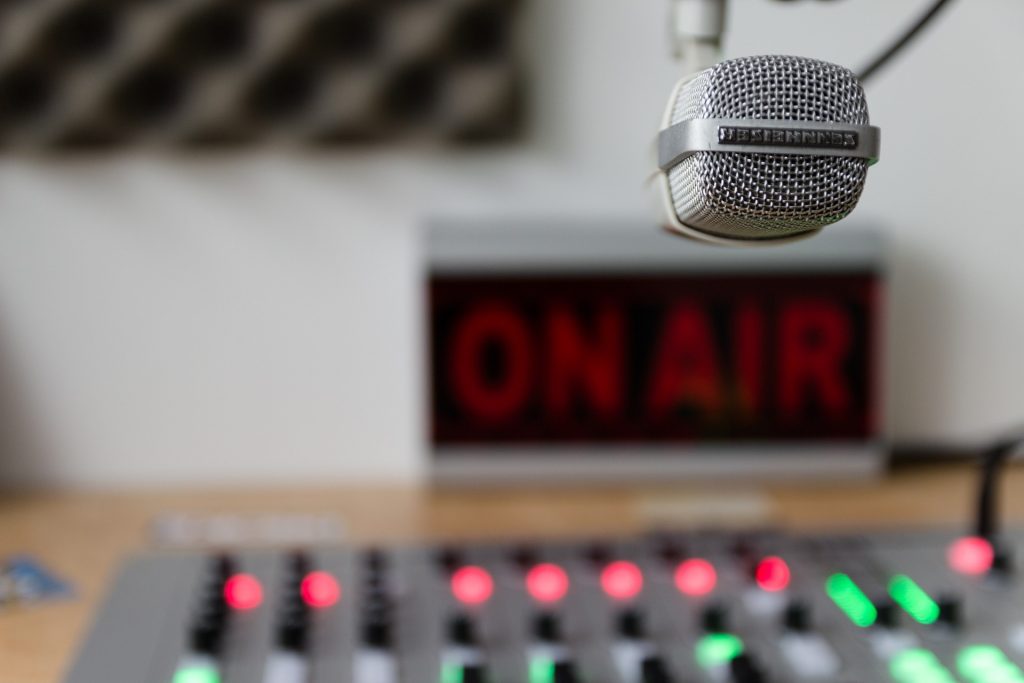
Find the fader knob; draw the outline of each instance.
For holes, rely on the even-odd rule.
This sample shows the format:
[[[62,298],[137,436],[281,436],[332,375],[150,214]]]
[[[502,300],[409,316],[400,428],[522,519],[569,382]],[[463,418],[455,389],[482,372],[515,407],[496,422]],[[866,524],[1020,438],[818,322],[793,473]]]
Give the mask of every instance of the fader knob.
[[[890,600],[878,600],[874,604],[877,615],[875,624],[881,628],[891,629],[899,628],[899,612],[894,603]]]
[[[303,652],[306,650],[308,638],[308,621],[300,617],[294,616],[288,618],[280,627],[278,633],[278,643],[283,649],[294,652]]]
[[[758,663],[749,654],[742,654],[730,661],[730,672],[733,683],[767,683],[767,679]]]
[[[533,634],[537,640],[545,642],[558,642],[561,638],[561,630],[559,621],[556,615],[549,613],[543,613],[538,615],[534,620],[533,627]]]
[[[575,664],[571,661],[560,661],[555,663],[553,671],[552,683],[580,683]]]
[[[450,573],[455,571],[463,562],[462,555],[456,548],[447,547],[441,549],[437,555],[437,562],[444,570]]]
[[[486,671],[482,664],[467,664],[462,667],[462,675],[460,679],[461,683],[485,683],[486,679]]]
[[[215,655],[219,653],[221,647],[223,636],[223,630],[221,624],[208,621],[201,621],[190,628],[189,639],[191,647],[195,652],[203,654]]]
[[[362,635],[364,643],[370,647],[379,648],[388,648],[391,644],[391,628],[388,622],[381,620],[372,620],[364,624]]]
[[[939,598],[938,602],[939,610],[938,621],[943,625],[954,628],[960,626],[962,617],[962,603],[958,597],[951,595],[944,595]]]
[[[711,633],[722,633],[728,631],[728,613],[725,607],[719,604],[713,604],[705,608],[702,614],[701,621],[701,626],[704,631]]]
[[[457,615],[451,619],[449,626],[449,637],[452,642],[461,645],[472,645],[476,643],[476,636],[474,626],[472,621],[467,615]]]
[[[643,615],[636,610],[630,609],[622,612],[618,618],[617,630],[620,636],[631,639],[640,639],[644,637],[646,632]]]
[[[810,630],[811,622],[811,614],[809,605],[801,601],[792,601],[786,607],[783,614],[783,624],[785,628],[790,631],[802,633]]]
[[[526,546],[520,546],[513,551],[512,558],[516,565],[525,571],[538,563],[538,557],[537,553],[532,547]]]
[[[611,559],[611,551],[606,545],[599,543],[594,543],[587,548],[586,552],[586,556],[591,563],[598,566],[607,564]]]
[[[657,656],[647,656],[641,663],[641,683],[672,683],[672,679],[670,675],[663,659]]]
[[[1012,550],[1000,544],[996,544],[994,548],[994,553],[992,561],[992,570],[1002,574],[1013,574],[1014,566]]]
[[[675,564],[683,557],[683,551],[679,544],[672,539],[664,538],[659,541],[657,545],[657,552],[660,558],[665,562],[669,564]]]

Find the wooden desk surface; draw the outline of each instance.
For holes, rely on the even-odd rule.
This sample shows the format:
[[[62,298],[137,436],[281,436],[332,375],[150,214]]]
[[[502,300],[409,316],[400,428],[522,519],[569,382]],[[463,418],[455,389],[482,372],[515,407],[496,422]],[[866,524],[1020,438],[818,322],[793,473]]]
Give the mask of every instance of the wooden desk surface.
[[[808,530],[909,525],[965,525],[973,503],[974,469],[964,464],[900,469],[878,484],[774,486],[756,490],[721,487],[552,491],[433,492],[386,489],[333,489],[254,492],[160,492],[121,494],[52,494],[8,495],[0,500],[0,559],[12,553],[29,553],[75,583],[78,596],[75,600],[0,609],[0,683],[58,683],[112,572],[123,554],[146,547],[148,523],[160,512],[207,514],[301,513],[338,515],[352,540],[378,540],[626,533],[656,526],[693,526],[717,521]],[[1008,519],[1024,520],[1024,496],[1011,493],[1024,491],[1024,467],[1010,469],[1003,498]]]

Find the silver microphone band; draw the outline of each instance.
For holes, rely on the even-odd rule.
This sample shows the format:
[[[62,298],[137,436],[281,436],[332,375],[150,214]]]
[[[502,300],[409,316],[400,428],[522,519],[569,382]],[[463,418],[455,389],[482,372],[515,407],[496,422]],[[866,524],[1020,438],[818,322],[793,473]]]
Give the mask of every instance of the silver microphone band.
[[[696,152],[722,152],[865,158],[870,165],[878,162],[880,147],[880,129],[875,126],[829,122],[715,118],[686,120],[661,131],[658,140],[659,167],[665,172]]]

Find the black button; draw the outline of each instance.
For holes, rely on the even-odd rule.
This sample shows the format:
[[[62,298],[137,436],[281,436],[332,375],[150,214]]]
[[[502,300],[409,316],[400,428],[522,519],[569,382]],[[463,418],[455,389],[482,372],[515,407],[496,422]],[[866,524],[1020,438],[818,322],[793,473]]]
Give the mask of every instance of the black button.
[[[553,671],[553,683],[579,683],[579,679],[575,665],[572,661],[559,661],[555,663]]]
[[[450,573],[455,571],[459,566],[463,564],[462,559],[462,554],[456,549],[448,547],[440,550],[437,555],[437,562],[444,570]]]
[[[281,648],[288,651],[297,652],[303,652],[306,650],[308,638],[308,624],[305,619],[297,618],[292,618],[287,620],[280,625],[278,631],[278,643]]]
[[[1011,549],[1002,544],[994,544],[994,551],[992,567],[993,571],[1005,574],[1009,574],[1013,572],[1014,568],[1013,554]]]
[[[609,549],[605,544],[595,543],[588,547],[585,554],[588,560],[595,565],[603,565],[608,564],[611,558],[611,553]]]
[[[528,546],[520,546],[513,551],[512,555],[512,559],[515,564],[525,571],[538,563],[538,556],[536,551],[532,548]]]
[[[533,625],[533,633],[536,639],[545,642],[558,642],[561,638],[561,633],[560,624],[557,616],[551,613],[542,613],[535,617]]]
[[[476,643],[476,636],[474,626],[472,621],[467,615],[455,615],[449,623],[449,638],[454,643],[464,645],[472,645]]]
[[[618,625],[617,629],[620,635],[626,638],[635,639],[642,639],[645,635],[645,627],[643,615],[637,611],[632,609],[621,612],[618,618]]]
[[[663,660],[657,656],[649,656],[644,658],[641,664],[641,683],[672,683],[672,678]]]
[[[376,648],[388,648],[391,646],[392,636],[390,623],[382,620],[375,620],[364,623],[362,631],[363,640],[366,645]]]
[[[220,625],[213,623],[204,621],[196,624],[190,629],[189,640],[192,650],[197,653],[215,655],[221,650],[223,631]]]
[[[898,628],[900,613],[896,606],[891,600],[886,599],[882,599],[874,602],[877,615],[875,624],[880,627],[888,629],[893,629]]]
[[[938,623],[942,624],[949,627],[957,627],[961,624],[962,616],[961,602],[956,596],[950,595],[944,595],[939,597],[938,604],[939,608]]]
[[[711,633],[722,633],[728,631],[728,613],[725,607],[719,604],[713,604],[705,608],[702,614],[701,621],[701,625],[704,631]]]
[[[788,630],[796,632],[806,632],[810,630],[811,624],[811,613],[809,605],[801,601],[792,601],[786,606],[783,616],[783,621],[784,627]]]
[[[750,539],[741,537],[735,540],[732,545],[732,553],[736,558],[741,560],[748,564],[753,562],[755,555],[755,550],[754,545]]]
[[[461,680],[462,683],[485,683],[486,679],[486,671],[482,664],[468,664],[463,666]]]
[[[766,683],[767,679],[762,670],[755,660],[749,654],[742,654],[730,661],[730,672],[733,683]]]
[[[657,541],[656,551],[659,557],[667,563],[677,563],[683,556],[683,551],[679,543],[669,538],[664,538]]]

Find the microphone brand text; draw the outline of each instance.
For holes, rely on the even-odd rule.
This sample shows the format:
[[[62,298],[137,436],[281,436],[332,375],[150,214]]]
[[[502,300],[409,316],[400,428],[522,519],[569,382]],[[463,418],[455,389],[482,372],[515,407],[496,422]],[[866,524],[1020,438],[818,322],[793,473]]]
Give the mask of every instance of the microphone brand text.
[[[720,126],[718,130],[718,142],[724,145],[756,145],[807,148],[825,148],[856,149],[859,143],[859,136],[855,131],[769,128],[738,126]]]

